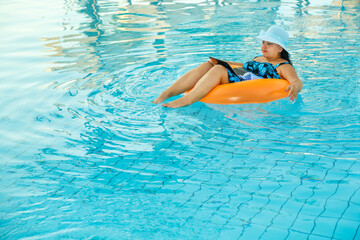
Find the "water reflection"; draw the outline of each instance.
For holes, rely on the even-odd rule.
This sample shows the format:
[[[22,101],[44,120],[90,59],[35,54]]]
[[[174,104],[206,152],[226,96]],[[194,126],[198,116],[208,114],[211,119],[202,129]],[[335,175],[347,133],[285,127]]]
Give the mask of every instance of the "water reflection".
[[[179,1],[174,4],[169,4],[170,2],[127,1],[109,4],[101,8],[96,1],[87,1],[79,3],[68,3],[66,10],[68,15],[85,18],[81,23],[72,21],[71,18],[66,18],[63,24],[66,30],[76,30],[77,33],[70,33],[58,37],[42,38],[45,47],[49,48],[49,56],[54,58],[53,67],[48,68],[48,71],[76,71],[82,73],[98,73],[102,71],[110,74],[115,71],[125,72],[120,70],[123,65],[132,65],[135,69],[139,66],[151,66],[156,65],[164,67],[170,54],[180,56],[186,54],[188,58],[197,53],[206,56],[209,52],[218,51],[222,52],[223,44],[216,40],[210,40],[215,35],[224,35],[224,38],[234,38],[217,26],[212,17],[219,9],[212,7],[212,2],[202,1],[195,2]],[[67,83],[59,83],[67,86],[79,87],[83,81],[89,83],[88,78],[79,78]],[[230,19],[230,23],[223,22],[224,27],[229,28],[235,20]],[[198,4],[209,4],[208,8],[197,7]],[[200,49],[193,48],[203,43],[207,43]],[[193,46],[188,42],[189,38],[196,42]],[[279,4],[273,2],[272,12]],[[202,20],[205,25],[198,25]],[[77,7],[81,9],[74,12]],[[230,5],[237,2],[229,2]],[[132,70],[127,67],[127,71]],[[232,10],[228,7],[227,11]],[[227,49],[232,48],[228,45]]]

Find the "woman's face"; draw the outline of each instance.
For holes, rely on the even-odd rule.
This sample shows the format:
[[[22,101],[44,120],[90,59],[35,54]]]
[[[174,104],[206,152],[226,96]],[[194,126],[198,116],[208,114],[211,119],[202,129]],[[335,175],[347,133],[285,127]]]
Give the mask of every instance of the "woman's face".
[[[282,47],[277,44],[271,42],[265,41],[263,41],[261,49],[262,51],[263,56],[267,58],[275,58],[280,57],[281,53],[283,49]]]

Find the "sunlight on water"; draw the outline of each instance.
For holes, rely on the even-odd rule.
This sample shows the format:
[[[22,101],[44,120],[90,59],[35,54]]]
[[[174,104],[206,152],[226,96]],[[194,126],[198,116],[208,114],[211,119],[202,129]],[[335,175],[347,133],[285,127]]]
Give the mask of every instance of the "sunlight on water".
[[[261,0],[177,1],[114,1],[74,0],[39,1],[5,0],[0,3],[1,32],[0,111],[0,195],[0,239],[119,239],[207,239],[275,239],[349,239],[356,239],[360,237],[359,218],[359,111],[359,1],[309,0],[265,1]],[[283,25],[291,35],[289,47],[295,67],[305,86],[296,104],[284,99],[266,104],[220,105],[197,103],[185,108],[170,110],[150,102],[184,73],[213,56],[233,61],[245,62],[260,54],[260,48],[253,38],[261,31],[276,23]]]

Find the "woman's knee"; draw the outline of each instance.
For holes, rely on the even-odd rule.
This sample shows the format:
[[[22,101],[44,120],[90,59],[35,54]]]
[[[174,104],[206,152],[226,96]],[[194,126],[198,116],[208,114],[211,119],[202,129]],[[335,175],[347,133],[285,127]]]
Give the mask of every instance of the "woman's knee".
[[[205,62],[201,64],[197,67],[192,70],[195,73],[197,73],[201,75],[202,76],[206,74],[206,73],[214,66],[209,63],[209,62]]]
[[[209,61],[207,62],[205,62],[199,65],[198,68],[205,70],[207,70],[207,71],[211,69],[214,65],[214,64]]]
[[[228,75],[227,70],[224,66],[217,64],[219,65],[215,65],[212,69],[211,68],[212,74],[216,74],[218,75],[220,79],[222,84],[227,83],[228,83],[229,79],[228,81]]]
[[[227,69],[223,66],[218,64],[219,65],[214,65],[216,66],[212,67],[211,71],[212,71],[219,74],[223,75],[223,74],[227,73]]]

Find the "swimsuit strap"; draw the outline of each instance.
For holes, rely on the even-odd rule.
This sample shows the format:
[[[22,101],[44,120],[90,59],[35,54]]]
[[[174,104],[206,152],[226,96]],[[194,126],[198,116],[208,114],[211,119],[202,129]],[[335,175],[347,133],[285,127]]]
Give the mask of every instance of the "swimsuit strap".
[[[251,60],[254,61],[254,59],[255,59],[262,56],[263,55],[260,55],[256,56]]]
[[[280,63],[274,66],[275,70],[278,66],[285,64],[291,64],[288,62],[284,62]]]

